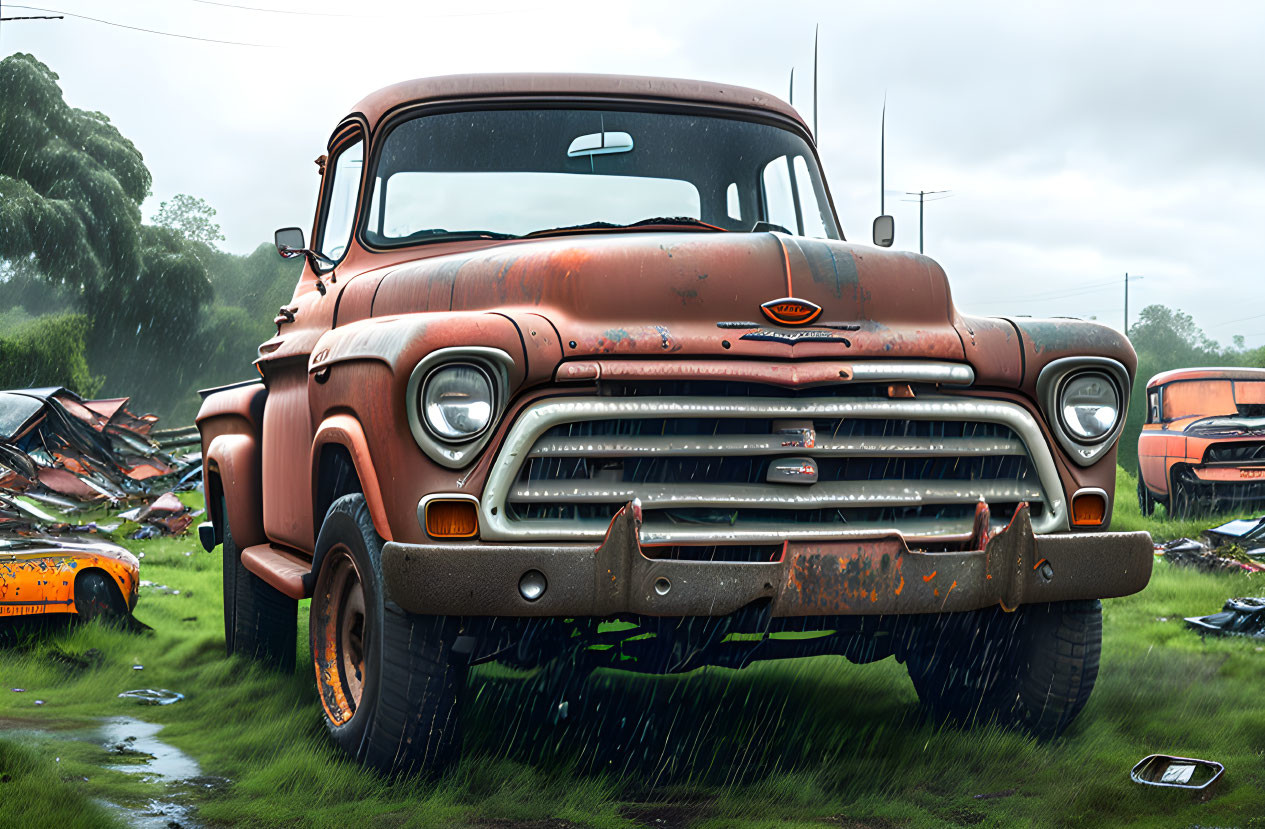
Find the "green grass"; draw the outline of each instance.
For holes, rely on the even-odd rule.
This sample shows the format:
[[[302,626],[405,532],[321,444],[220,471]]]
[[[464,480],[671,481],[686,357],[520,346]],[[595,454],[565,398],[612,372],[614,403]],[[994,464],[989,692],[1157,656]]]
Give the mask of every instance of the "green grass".
[[[1212,517],[1180,520],[1169,517],[1165,505],[1157,505],[1154,514],[1148,517],[1142,515],[1136,496],[1137,478],[1122,467],[1117,467],[1116,484],[1116,494],[1110,530],[1118,532],[1144,530],[1149,531],[1157,542],[1184,537],[1197,538],[1204,530],[1236,518],[1240,518],[1259,513],[1233,513]]]
[[[759,664],[741,671],[708,669],[683,677],[648,677],[599,671],[586,686],[586,700],[562,726],[547,723],[527,676],[496,668],[478,669],[470,681],[464,761],[439,784],[410,780],[388,784],[343,760],[326,741],[309,671],[282,677],[223,655],[219,555],[203,552],[192,537],[125,543],[143,554],[142,578],[178,589],[180,596],[144,589],[135,615],[155,629],[149,636],[90,626],[55,631],[28,647],[0,652],[0,777],[0,826],[99,826],[117,819],[96,802],[102,798],[134,808],[168,794],[164,786],[103,767],[118,760],[83,736],[100,717],[126,715],[165,725],[159,737],[196,757],[205,772],[231,781],[219,790],[176,792],[196,805],[201,822],[239,826],[695,826],[707,828],[769,826],[1265,826],[1265,717],[1259,702],[1265,682],[1265,643],[1242,639],[1203,639],[1184,628],[1182,617],[1216,611],[1228,596],[1264,593],[1260,576],[1198,573],[1158,563],[1150,586],[1137,596],[1105,602],[1103,667],[1091,703],[1062,739],[1044,745],[996,728],[950,729],[924,722],[904,668],[891,660],[855,667],[838,656]],[[1206,801],[1184,792],[1141,787],[1128,781],[1131,765],[1154,751],[1223,761],[1228,770]],[[164,687],[186,693],[186,700],[167,707],[139,707],[116,696],[136,687]],[[77,671],[55,660],[54,647],[70,654],[100,649],[102,665]],[[1149,526],[1123,496],[1112,529]],[[300,665],[306,658],[306,609],[300,609]],[[1160,521],[1158,535],[1190,533]]]

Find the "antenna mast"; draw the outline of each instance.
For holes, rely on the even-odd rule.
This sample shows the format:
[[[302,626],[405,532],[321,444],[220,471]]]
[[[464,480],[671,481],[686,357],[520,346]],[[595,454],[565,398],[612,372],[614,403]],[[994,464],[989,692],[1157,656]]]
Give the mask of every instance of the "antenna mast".
[[[814,47],[813,95],[813,133],[814,141],[819,144],[818,121],[818,53],[819,31],[819,23],[815,26]]]
[[[792,67],[790,71],[790,79],[789,86],[788,103],[793,106],[794,80],[794,67]]]
[[[881,121],[880,164],[880,215],[886,215],[885,210],[885,122],[886,100],[886,94],[885,92],[883,103]]]

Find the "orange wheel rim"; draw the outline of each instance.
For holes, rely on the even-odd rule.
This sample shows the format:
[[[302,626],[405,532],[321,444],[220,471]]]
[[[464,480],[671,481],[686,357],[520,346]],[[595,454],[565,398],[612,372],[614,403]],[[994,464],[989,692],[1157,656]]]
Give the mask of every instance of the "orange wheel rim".
[[[352,718],[362,699],[365,674],[365,655],[367,650],[366,607],[363,585],[358,568],[349,550],[344,545],[337,545],[329,551],[314,593],[312,635],[312,652],[320,699],[330,722],[341,726]]]

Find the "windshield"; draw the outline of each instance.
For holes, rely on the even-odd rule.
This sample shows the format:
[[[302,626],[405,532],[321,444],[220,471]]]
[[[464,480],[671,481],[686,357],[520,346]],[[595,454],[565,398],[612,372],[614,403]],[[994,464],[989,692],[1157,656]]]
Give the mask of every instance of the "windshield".
[[[1206,379],[1174,382],[1163,389],[1163,419],[1167,421],[1189,417],[1235,416],[1248,417],[1265,417],[1265,381],[1253,381],[1222,379]]]
[[[794,132],[760,123],[682,113],[579,109],[505,109],[419,116],[398,125],[386,136],[376,163],[364,236],[371,246],[388,247],[462,237],[506,238],[559,229],[647,224],[676,224],[700,230],[765,231],[765,222],[791,233],[820,238],[840,238],[816,161],[806,141]]]

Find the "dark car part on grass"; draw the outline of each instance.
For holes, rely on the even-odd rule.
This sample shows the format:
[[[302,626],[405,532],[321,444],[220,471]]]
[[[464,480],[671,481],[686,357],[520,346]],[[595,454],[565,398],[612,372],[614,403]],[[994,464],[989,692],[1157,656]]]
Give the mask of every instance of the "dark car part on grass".
[[[1229,598],[1222,611],[1202,617],[1189,617],[1185,620],[1190,627],[1202,633],[1210,633],[1222,635],[1237,635],[1258,638],[1265,638],[1265,598],[1257,597]]]
[[[1233,543],[1220,543],[1214,546],[1206,540],[1178,538],[1156,546],[1156,553],[1175,565],[1192,567],[1207,572],[1231,571],[1258,572],[1265,571],[1265,563]]]
[[[1135,765],[1129,774],[1134,782],[1146,785],[1199,790],[1206,789],[1219,779],[1224,771],[1224,766],[1219,762],[1160,754],[1154,754],[1144,758]]]
[[[457,754],[463,672],[480,662],[546,670],[546,704],[562,718],[578,679],[597,666],[659,674],[832,652],[861,663],[892,656],[908,661],[925,704],[954,717],[998,719],[1048,737],[1064,728],[1084,703],[1097,671],[1101,598],[1130,595],[1147,585],[1154,557],[1147,533],[1110,533],[1118,442],[1137,359],[1126,337],[1095,322],[971,317],[955,309],[946,273],[933,259],[843,240],[810,130],[791,106],[758,91],[683,80],[585,75],[473,75],[408,81],[366,97],[332,134],[312,239],[296,227],[277,231],[277,253],[306,260],[292,299],[273,319],[277,334],[259,346],[258,381],[205,391],[198,417],[211,522],[198,536],[208,550],[223,542],[227,648],[285,668],[294,657],[295,602],[309,597],[312,665],[328,731],[350,755],[383,771],[441,771]]]
[[[1249,552],[1259,551],[1260,555],[1265,555],[1265,516],[1256,518],[1234,520],[1217,527],[1205,531],[1204,535],[1215,543],[1236,543]]]

